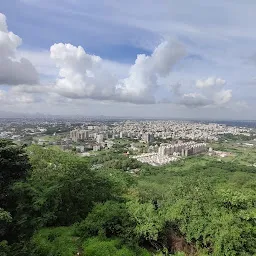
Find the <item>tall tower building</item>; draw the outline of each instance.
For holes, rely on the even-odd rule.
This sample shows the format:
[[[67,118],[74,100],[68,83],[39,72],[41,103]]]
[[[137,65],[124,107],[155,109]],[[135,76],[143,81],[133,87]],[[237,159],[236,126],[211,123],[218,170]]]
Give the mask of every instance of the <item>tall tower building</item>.
[[[102,143],[104,139],[104,138],[103,134],[98,134],[96,138],[96,142],[98,143]]]
[[[153,142],[154,138],[153,134],[148,133],[144,133],[142,137],[142,138],[145,143],[149,143]]]

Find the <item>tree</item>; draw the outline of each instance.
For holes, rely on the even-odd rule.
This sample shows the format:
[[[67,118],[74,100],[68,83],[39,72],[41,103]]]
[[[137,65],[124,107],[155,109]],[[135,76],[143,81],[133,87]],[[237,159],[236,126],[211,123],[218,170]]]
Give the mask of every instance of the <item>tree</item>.
[[[16,145],[12,141],[8,140],[0,140],[0,206],[5,209],[10,207],[11,196],[10,193],[11,186],[17,181],[25,180],[29,171],[30,171],[30,166],[27,155],[24,149],[24,147]]]
[[[13,225],[9,225],[13,221],[16,210],[17,204],[17,199],[14,194],[12,190],[14,183],[20,181],[25,180],[30,172],[31,167],[29,163],[27,155],[23,147],[15,144],[9,140],[0,140],[0,242],[2,238],[3,239],[9,240],[10,237],[14,238],[17,235],[13,231]]]
[[[79,250],[79,244],[77,238],[73,234],[73,227],[59,227],[57,228],[44,228],[39,231],[35,233],[31,240],[31,256],[68,256],[74,256]]]
[[[107,203],[101,204],[96,205],[93,209],[89,214],[86,219],[79,224],[77,232],[79,236],[87,238],[94,236],[103,235],[107,237],[113,237],[117,236],[121,238],[126,242],[131,241],[131,243],[135,243],[135,233],[134,235],[135,222],[132,220],[125,203],[121,203],[112,201],[108,201]]]
[[[19,204],[17,208],[17,215],[19,215],[19,221],[22,225],[22,229],[31,231],[45,226],[66,226],[83,220],[93,207],[94,203],[101,202],[117,197],[118,185],[99,172],[88,169],[87,160],[73,154],[67,153],[55,148],[51,149],[43,148],[37,146],[29,147],[30,159],[33,169],[32,175],[26,183],[22,182],[16,184],[14,189],[19,199]],[[28,216],[33,217],[28,222]]]
[[[140,248],[137,246],[129,247],[123,244],[121,240],[117,239],[104,239],[96,237],[94,238],[89,239],[83,244],[84,252],[85,250],[87,256],[105,256],[109,255],[114,256],[150,256],[150,253],[148,252],[144,249]]]
[[[165,220],[160,210],[156,210],[154,205],[151,202],[142,204],[137,201],[131,201],[127,203],[128,209],[133,221],[136,223],[135,231],[136,233],[139,237],[150,241],[157,240],[159,232],[161,232],[164,226],[165,222]]]

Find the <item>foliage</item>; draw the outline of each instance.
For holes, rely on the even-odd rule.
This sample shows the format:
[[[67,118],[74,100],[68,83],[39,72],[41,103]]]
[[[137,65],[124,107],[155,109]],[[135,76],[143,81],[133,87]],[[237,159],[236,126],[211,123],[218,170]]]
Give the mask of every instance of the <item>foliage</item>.
[[[30,165],[23,147],[15,145],[14,143],[8,140],[0,140],[0,197],[1,207],[5,209],[10,207],[10,189],[14,182],[21,180],[24,180],[30,168]]]
[[[240,165],[220,163],[207,162],[207,165],[197,165],[191,166],[188,170],[180,168],[179,174],[175,171],[167,173],[157,173],[154,175],[145,176],[139,181],[140,195],[144,201],[152,200],[157,201],[158,209],[162,214],[157,216],[166,224],[164,233],[161,227],[157,228],[158,232],[158,241],[163,241],[164,246],[171,249],[173,245],[167,239],[172,240],[173,234],[173,226],[176,230],[176,234],[185,237],[188,244],[183,247],[184,252],[190,243],[192,247],[196,246],[198,251],[205,249],[209,252],[205,255],[253,255],[256,253],[255,226],[255,204],[256,200],[255,185],[256,184],[255,175],[251,168],[246,168],[242,169]],[[147,223],[149,225],[154,223],[154,218],[151,217]],[[236,172],[237,167],[240,172]],[[241,187],[238,189],[237,184]],[[242,175],[243,179],[239,179]]]
[[[9,212],[5,211],[3,210],[5,209],[0,208],[0,237],[4,235],[5,233],[5,231],[9,223],[11,223],[12,219],[11,214]]]
[[[96,237],[95,238],[91,238],[86,241],[83,245],[83,248],[86,253],[87,256],[104,256],[108,255],[115,256],[150,256],[150,254],[144,249],[137,247],[137,246],[132,248],[130,247],[125,246],[119,239],[103,239]]]
[[[5,240],[1,241],[0,242],[0,256],[6,256],[10,254],[10,246],[8,246],[8,242]]]
[[[223,134],[220,139],[220,141],[227,140],[236,141],[240,140],[241,141],[249,141],[254,139],[255,137],[251,135],[249,136],[247,136],[242,134],[238,135],[235,135],[231,133],[226,133],[228,134]]]
[[[61,127],[51,127],[47,128],[47,130],[45,132],[46,135],[51,135],[55,133],[60,133],[69,132],[70,130],[69,128],[60,126]]]
[[[3,251],[7,251],[8,246],[4,240],[9,240],[9,238],[15,238],[17,235],[15,231],[15,225],[10,225],[15,222],[15,216],[17,204],[17,199],[12,190],[13,185],[18,181],[23,181],[30,172],[30,165],[25,151],[23,147],[15,144],[9,140],[0,140],[0,242],[2,239],[1,246]]]
[[[141,204],[137,201],[130,201],[128,204],[128,208],[130,215],[131,213],[132,218],[136,224],[135,231],[138,236],[143,238],[147,240],[157,240],[158,236],[158,234],[162,229],[164,225],[164,223],[163,219],[161,215],[161,211],[155,209],[155,206],[151,203],[145,203]]]
[[[73,235],[73,228],[71,227],[59,227],[57,228],[46,228],[42,229],[33,236],[31,243],[32,250],[31,251],[31,256],[35,255],[36,256],[56,256],[54,255],[63,256],[71,256],[75,255],[78,251],[78,245],[77,240]]]
[[[94,236],[103,235],[107,237],[116,236],[123,238],[126,241],[132,238],[134,243],[134,236],[133,231],[135,227],[135,222],[132,221],[125,203],[120,203],[112,201],[108,201],[107,203],[101,204],[96,205],[84,221],[81,222],[78,228],[78,235],[82,237],[90,237]]]
[[[94,157],[90,159],[90,163],[93,165],[94,164],[103,164],[103,167],[106,168],[117,169],[121,170],[126,171],[133,169],[139,168],[143,165],[140,162],[135,159],[129,157],[125,155],[113,152],[114,151],[109,151],[108,153],[102,154],[98,156]]]
[[[102,202],[117,196],[118,186],[114,188],[114,184],[109,180],[97,173],[88,169],[86,160],[71,154],[63,152],[57,149],[47,149],[34,146],[29,149],[31,162],[33,167],[33,171],[30,179],[25,183],[16,183],[14,190],[19,198],[19,203],[17,210],[20,217],[19,221],[22,225],[22,229],[33,229],[45,226],[58,226],[69,225],[79,221],[85,218],[92,208],[95,202]],[[30,222],[26,221],[29,215],[35,218]]]
[[[27,148],[25,153],[24,148],[13,144],[9,141],[0,141],[0,176],[1,190],[0,221],[0,249],[3,256],[48,255],[74,255],[79,252],[89,255],[126,255],[175,255],[250,256],[256,254],[256,167],[247,166],[237,161],[229,162],[212,160],[208,157],[189,157],[184,160],[160,167],[153,167],[139,162],[113,150],[108,151],[91,158],[82,158],[70,152],[66,153],[57,148],[45,148],[33,145]],[[140,175],[133,176],[127,171],[134,168],[140,168]]]

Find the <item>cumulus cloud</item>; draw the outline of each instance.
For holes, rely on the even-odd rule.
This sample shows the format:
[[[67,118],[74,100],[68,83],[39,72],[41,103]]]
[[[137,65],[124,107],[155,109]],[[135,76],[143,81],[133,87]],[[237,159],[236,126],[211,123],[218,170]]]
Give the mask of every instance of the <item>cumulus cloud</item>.
[[[29,103],[41,101],[45,101],[68,102],[74,99],[82,99],[105,100],[121,102],[127,102],[139,104],[149,104],[163,102],[171,102],[171,96],[180,104],[190,107],[202,107],[210,105],[223,105],[230,101],[232,97],[232,91],[225,89],[226,81],[221,78],[212,77],[197,80],[194,86],[194,91],[190,92],[184,90],[181,83],[172,84],[170,87],[171,93],[170,97],[161,95],[163,87],[168,87],[172,69],[186,54],[184,47],[179,42],[167,40],[157,46],[151,55],[138,54],[134,64],[128,68],[128,75],[121,78],[115,74],[109,62],[98,56],[89,54],[80,46],[76,47],[71,44],[66,44],[60,43],[52,45],[50,49],[50,55],[51,61],[47,60],[40,65],[47,52],[41,53],[39,62],[37,65],[43,73],[46,69],[48,75],[52,75],[57,71],[58,74],[56,80],[44,85],[39,85],[38,80],[37,73],[33,65],[25,58],[21,57],[18,61],[16,56],[31,56],[37,61],[38,55],[27,53],[16,53],[16,49],[20,46],[22,42],[21,38],[9,31],[6,23],[6,19],[4,15],[0,14],[0,84],[17,85],[6,92],[1,90],[0,99],[4,104],[23,103]],[[49,63],[55,65],[53,73],[45,68]],[[158,98],[159,94],[163,98]]]
[[[174,95],[175,96],[181,96],[181,90],[182,84],[179,82],[175,83],[174,83],[170,85],[170,90]]]
[[[184,91],[183,87],[181,83],[175,83],[169,86],[173,100],[164,95],[164,98],[157,98],[158,92],[162,90],[164,86],[168,87],[171,72],[176,63],[180,61],[186,54],[184,47],[180,43],[171,41],[165,41],[156,47],[151,55],[138,54],[134,64],[130,66],[127,77],[121,79],[115,75],[108,61],[104,60],[98,56],[89,54],[80,46],[77,47],[70,44],[66,44],[60,43],[52,45],[50,49],[50,58],[55,65],[58,72],[57,79],[50,84],[41,85],[32,83],[29,85],[24,83],[19,84],[17,75],[17,86],[6,92],[2,90],[0,100],[7,104],[11,104],[16,101],[22,103],[28,103],[41,101],[48,102],[55,101],[61,103],[69,102],[75,99],[80,99],[107,100],[121,102],[127,102],[139,104],[149,104],[165,102],[173,102],[190,107],[202,107],[212,105],[223,105],[230,101],[232,97],[232,90],[225,90],[226,81],[221,78],[210,77],[205,79],[200,79],[195,82],[194,91],[190,92]],[[14,60],[8,56],[15,56],[15,50],[21,42],[17,36],[13,35],[13,42],[8,43],[9,47],[2,47],[3,56],[12,61]],[[2,30],[9,34],[6,23],[0,21]],[[1,17],[4,22],[6,17]],[[13,99],[8,101],[8,97]]]
[[[16,49],[22,44],[22,39],[18,36],[13,33],[8,31],[6,20],[6,16],[0,13],[0,84],[12,85],[25,84],[32,84],[38,82],[38,76],[37,72],[35,68],[28,59],[24,58],[18,59],[16,57]]]
[[[52,46],[50,50],[51,54],[51,58],[55,61],[56,65],[59,69],[59,75],[53,90],[63,96],[70,98],[81,98],[104,99],[111,99],[114,94],[114,86],[117,81],[115,77],[108,72],[102,68],[102,59],[98,56],[87,54],[81,46],[77,47],[70,44],[64,44],[60,43]]]
[[[166,77],[171,71],[175,64],[185,56],[185,52],[184,48],[181,44],[177,42],[165,41],[158,46],[154,51],[151,56],[147,56],[143,54],[138,55],[134,65],[130,69],[129,76],[124,79],[119,81],[117,87],[121,98],[127,98],[131,99],[136,102],[138,100],[139,102],[142,98],[149,103],[155,102],[154,94],[159,86],[158,79]]]
[[[36,102],[36,99],[33,94],[29,93],[23,93],[12,91],[13,90],[8,91],[0,90],[0,100],[1,104],[8,105],[26,104],[28,104]]]
[[[46,93],[50,93],[52,91],[52,87],[49,85],[18,85],[19,86],[12,87],[10,91],[16,93]]]
[[[210,78],[200,80],[200,79],[196,81],[196,87],[201,89],[206,88],[212,88],[218,86],[216,87],[220,86],[221,87],[225,85],[226,83],[227,82],[223,79],[214,77],[208,77]]]
[[[40,86],[42,85],[19,85],[11,87],[7,90],[0,90],[0,103],[4,105],[22,105],[34,103],[44,103],[52,105],[57,104],[64,104],[72,102],[72,99],[67,98],[62,96],[57,93],[52,91],[52,86],[50,85]]]
[[[211,99],[209,99],[205,96],[199,93],[190,93],[182,95],[180,102],[180,104],[185,105],[189,107],[199,107],[206,106],[212,104],[212,103]]]
[[[230,101],[232,97],[232,90],[223,90],[216,92],[213,96],[214,103],[218,105],[221,105],[226,103]]]
[[[184,105],[188,107],[202,107],[211,105],[212,106],[222,106],[231,101],[232,97],[232,90],[228,89],[224,89],[226,82],[225,80],[221,78],[210,77],[206,79],[197,80],[194,89],[195,91],[190,93],[186,93],[178,95],[178,96],[182,95],[178,99],[178,103]],[[180,86],[179,89],[180,91]]]
[[[158,79],[165,77],[170,73],[174,65],[185,55],[185,51],[182,45],[176,42],[167,41],[162,43],[153,51],[152,55],[148,56],[142,54],[138,55],[134,65],[132,65],[129,71],[129,76],[123,79],[119,79],[108,70],[103,60],[98,56],[87,54],[81,46],[76,47],[70,44],[56,44],[52,46],[50,50],[51,54],[51,58],[55,61],[56,65],[59,69],[59,75],[53,90],[63,96],[71,98],[87,98],[103,100],[125,101],[135,103],[156,103],[155,92],[159,86]]]
[[[41,77],[41,80],[47,80],[54,78],[58,75],[58,71],[54,62],[50,57],[50,53],[49,50],[26,50],[20,49],[16,54],[17,58],[24,58],[29,59],[34,66]]]

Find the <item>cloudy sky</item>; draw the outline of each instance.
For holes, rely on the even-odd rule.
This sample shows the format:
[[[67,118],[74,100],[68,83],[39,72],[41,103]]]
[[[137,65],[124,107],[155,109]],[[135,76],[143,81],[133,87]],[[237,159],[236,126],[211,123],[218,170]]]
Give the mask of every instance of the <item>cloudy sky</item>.
[[[256,119],[256,4],[255,0],[217,0],[213,1],[197,0],[192,1],[182,0],[132,0],[128,1],[120,0],[43,0],[2,0],[0,7],[0,111],[7,111],[25,113],[43,113],[90,116],[95,115],[146,117],[246,119]]]

